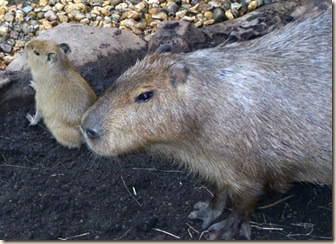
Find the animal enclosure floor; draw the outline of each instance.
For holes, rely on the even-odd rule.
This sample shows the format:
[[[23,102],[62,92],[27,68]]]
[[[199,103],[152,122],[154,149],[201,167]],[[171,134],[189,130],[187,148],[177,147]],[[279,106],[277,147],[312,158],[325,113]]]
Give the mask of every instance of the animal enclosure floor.
[[[194,178],[165,158],[154,158],[140,153],[114,159],[96,157],[84,146],[78,150],[69,150],[56,143],[41,121],[36,127],[29,127],[25,117],[27,113],[34,113],[34,102],[20,103],[9,111],[0,111],[0,239],[7,240],[137,240],[190,240],[204,239],[208,234],[201,229],[201,221],[187,219],[188,214],[193,210],[193,205],[200,200],[207,200],[210,196],[206,184]],[[258,207],[252,218],[252,239],[293,240],[313,239],[318,240],[332,240],[332,188],[296,183],[286,194],[267,195],[259,202]],[[226,214],[231,210],[227,209]]]

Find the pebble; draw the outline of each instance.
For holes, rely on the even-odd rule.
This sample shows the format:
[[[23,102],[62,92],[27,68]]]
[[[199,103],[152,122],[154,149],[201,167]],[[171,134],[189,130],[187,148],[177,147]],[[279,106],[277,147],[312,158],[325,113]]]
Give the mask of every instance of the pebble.
[[[8,26],[0,26],[0,37],[1,37],[7,34],[9,30]]]
[[[164,12],[160,12],[157,14],[153,14],[152,17],[154,20],[159,20],[163,21],[168,19],[168,15]]]
[[[27,6],[23,8],[22,7],[22,11],[26,13],[27,14],[33,10],[33,7],[32,7],[28,5],[29,6]]]
[[[14,15],[13,15],[10,13],[6,13],[4,17],[4,20],[7,22],[13,22],[14,18],[15,18]]]
[[[213,16],[214,22],[218,23],[224,21],[226,18],[226,12],[223,12],[225,11],[221,8],[215,8],[213,11]]]
[[[0,49],[5,53],[10,53],[11,52],[13,47],[9,44],[7,43],[3,43],[0,45]]]
[[[53,21],[57,20],[57,17],[55,13],[51,10],[47,11],[44,15],[44,17],[48,19],[49,21]]]
[[[230,19],[229,20],[234,18],[234,16],[231,10],[227,10],[225,13],[225,16],[228,18],[226,19]]]
[[[125,29],[129,30],[138,35],[143,35],[145,40],[149,40],[156,31],[158,26],[162,21],[171,20],[182,20],[187,21],[193,24],[197,27],[207,26],[240,16],[274,0],[26,0],[22,1],[14,0],[10,1],[0,0],[0,69],[3,69],[9,63],[18,51],[22,51],[26,42],[36,35],[38,31],[50,29],[56,26],[60,23],[65,23],[78,22],[85,25],[100,27]]]
[[[169,13],[173,13],[174,14],[179,10],[179,6],[175,3],[171,3],[173,4],[169,4],[171,5],[167,7],[168,14]]]
[[[255,1],[251,1],[249,5],[248,6],[248,10],[251,11],[257,8],[257,2]]]

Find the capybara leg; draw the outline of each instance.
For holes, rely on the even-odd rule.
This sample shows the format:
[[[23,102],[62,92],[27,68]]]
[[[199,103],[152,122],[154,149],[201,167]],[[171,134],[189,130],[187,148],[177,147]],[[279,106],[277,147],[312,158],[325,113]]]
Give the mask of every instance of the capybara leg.
[[[26,116],[26,117],[30,123],[29,125],[31,125],[29,126],[35,125],[40,121],[42,117],[42,114],[37,108],[34,116],[33,116],[28,113]]]
[[[51,128],[52,133],[58,142],[63,145],[70,148],[79,148],[83,142],[83,139],[81,134],[79,128],[78,129],[71,127],[60,127],[55,129]]]
[[[247,193],[244,198],[242,197],[238,197],[232,198],[232,211],[228,218],[223,221],[219,223],[214,224],[209,227],[208,230],[210,234],[209,239],[212,240],[222,239],[226,240],[245,239],[249,240],[251,236],[250,218],[254,210],[258,198]]]
[[[225,207],[226,203],[227,195],[225,191],[217,191],[214,195],[210,202],[199,202],[194,205],[194,207],[195,211],[191,212],[188,217],[191,219],[200,219],[203,221],[202,228],[205,229],[217,218],[221,215]]]

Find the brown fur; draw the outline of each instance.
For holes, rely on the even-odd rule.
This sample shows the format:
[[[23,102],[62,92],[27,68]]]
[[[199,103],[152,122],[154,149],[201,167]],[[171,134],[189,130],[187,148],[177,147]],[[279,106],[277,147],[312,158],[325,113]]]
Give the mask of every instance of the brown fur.
[[[83,117],[81,127],[87,143],[92,150],[101,155],[111,156],[143,149],[153,153],[159,153],[175,158],[192,172],[201,176],[217,187],[218,194],[227,196],[231,199],[233,211],[219,237],[230,239],[242,234],[249,238],[249,220],[259,196],[266,191],[285,191],[292,182],[299,181],[332,184],[332,58],[331,9],[316,17],[288,25],[283,30],[272,33],[253,41],[180,55],[168,53],[152,54],[125,72],[111,88]],[[137,102],[137,96],[146,91],[153,91],[153,97],[146,102]],[[220,212],[224,206],[214,208]],[[219,215],[209,217],[212,221]]]
[[[97,99],[96,95],[86,81],[82,78],[80,74],[74,70],[64,50],[56,43],[45,40],[32,40],[26,44],[25,49],[29,67],[33,77],[33,81],[32,85],[36,91],[35,99],[36,103],[36,113],[34,117],[28,114],[27,117],[31,125],[35,125],[42,117],[48,128],[59,143],[70,148],[79,147],[83,143],[83,139],[79,129],[80,122],[83,114]]]

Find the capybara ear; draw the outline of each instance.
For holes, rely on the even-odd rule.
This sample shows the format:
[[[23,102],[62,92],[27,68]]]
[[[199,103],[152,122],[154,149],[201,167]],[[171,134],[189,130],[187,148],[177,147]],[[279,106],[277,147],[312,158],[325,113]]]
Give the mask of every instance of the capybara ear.
[[[189,69],[188,68],[184,62],[175,62],[169,69],[169,73],[173,86],[176,87],[180,84],[185,83],[187,79],[189,73]]]
[[[65,52],[63,53],[67,53],[66,54],[71,51],[71,50],[68,44],[64,43],[60,43],[62,44],[59,44],[60,48]]]
[[[54,63],[56,60],[56,53],[52,52],[51,52],[49,53],[48,53],[47,57],[47,61],[50,63]]]

